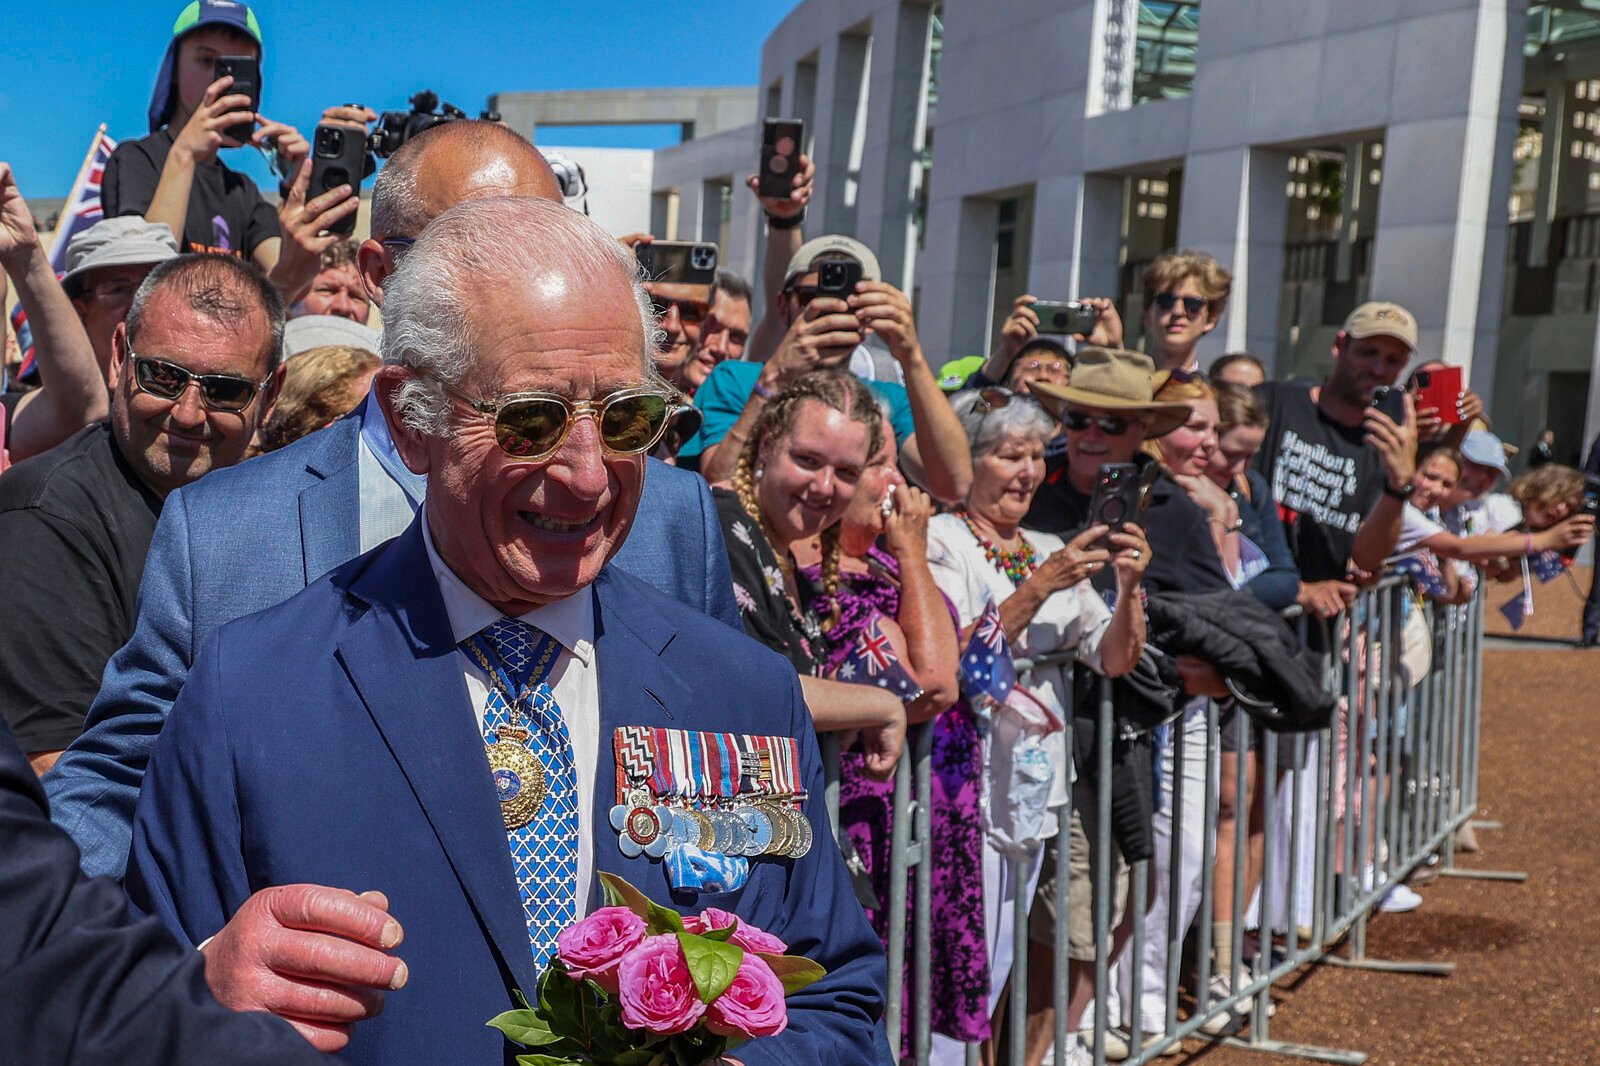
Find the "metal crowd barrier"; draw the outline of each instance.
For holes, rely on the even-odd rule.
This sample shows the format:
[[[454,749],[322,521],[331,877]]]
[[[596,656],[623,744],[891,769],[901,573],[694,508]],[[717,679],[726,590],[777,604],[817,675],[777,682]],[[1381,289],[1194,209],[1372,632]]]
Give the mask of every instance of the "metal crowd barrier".
[[[1218,847],[1220,721],[1225,710],[1213,701],[1187,711],[1197,736],[1185,739],[1183,713],[1166,729],[1175,781],[1158,816],[1172,819],[1165,885],[1150,884],[1152,860],[1131,864],[1126,911],[1143,917],[1154,889],[1164,890],[1169,903],[1180,896],[1185,826],[1202,837],[1198,905],[1192,922],[1181,922],[1171,907],[1165,929],[1162,1008],[1160,1021],[1147,1025],[1143,1009],[1147,922],[1135,920],[1124,951],[1112,958],[1111,893],[1113,716],[1109,681],[1098,689],[1095,825],[1086,827],[1094,853],[1094,1006],[1074,1028],[1068,1019],[1069,803],[1057,811],[1060,832],[1044,843],[1055,861],[1052,987],[1028,990],[1031,857],[1008,860],[1016,897],[1010,990],[993,1030],[1009,1066],[1034,1066],[1024,1047],[1030,999],[1047,998],[1053,1009],[1054,1062],[1082,1030],[1097,1066],[1114,1059],[1107,1052],[1120,1041],[1134,1066],[1154,1060],[1192,1036],[1324,1062],[1359,1064],[1367,1059],[1360,1051],[1285,1043],[1271,1037],[1273,984],[1306,965],[1325,963],[1416,974],[1448,975],[1454,964],[1372,959],[1367,954],[1367,922],[1381,900],[1414,869],[1433,859],[1446,875],[1469,876],[1453,867],[1453,837],[1476,811],[1483,618],[1483,592],[1461,607],[1416,603],[1403,579],[1390,577],[1360,595],[1353,608],[1325,622],[1286,612],[1305,640],[1320,625],[1325,684],[1341,698],[1330,725],[1316,732],[1284,735],[1293,765],[1279,764],[1279,733],[1240,728],[1234,780],[1232,903],[1219,917],[1212,880]],[[934,922],[982,920],[932,913],[931,875],[932,723],[912,727],[895,782],[889,897],[887,1033],[902,1062],[929,1063],[933,1045],[930,940]],[[1430,635],[1412,646],[1429,651],[1426,673],[1416,678],[1403,673],[1404,618],[1406,610],[1424,611]],[[1246,891],[1250,838],[1246,800],[1263,807],[1259,889]],[[1181,776],[1186,759],[1204,761],[1203,804],[1187,810]],[[1212,929],[1225,916],[1232,934],[1229,972],[1214,976]],[[837,739],[825,737],[829,807],[838,833]],[[1184,943],[1193,928],[1194,966],[1188,996],[1179,997]],[[1065,656],[1017,662],[1018,674],[1067,661]],[[1256,750],[1257,797],[1246,786],[1247,754]],[[1257,946],[1245,957],[1246,928],[1259,928]],[[1520,880],[1523,874],[1471,872],[1470,876]],[[1204,718],[1204,752],[1196,754],[1199,715]],[[965,1061],[979,1062],[979,1044],[969,1044]],[[1213,994],[1213,976],[1227,979]]]

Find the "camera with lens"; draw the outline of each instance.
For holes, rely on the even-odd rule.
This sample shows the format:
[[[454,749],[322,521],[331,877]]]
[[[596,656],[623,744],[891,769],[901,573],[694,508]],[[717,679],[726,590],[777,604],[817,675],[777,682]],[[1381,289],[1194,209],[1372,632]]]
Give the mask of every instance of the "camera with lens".
[[[410,97],[411,111],[384,111],[367,141],[367,148],[378,158],[388,158],[412,137],[437,125],[468,117],[462,110],[447,102],[441,105],[438,95],[430,90],[423,90]],[[479,114],[481,120],[500,121],[499,112],[486,109]]]

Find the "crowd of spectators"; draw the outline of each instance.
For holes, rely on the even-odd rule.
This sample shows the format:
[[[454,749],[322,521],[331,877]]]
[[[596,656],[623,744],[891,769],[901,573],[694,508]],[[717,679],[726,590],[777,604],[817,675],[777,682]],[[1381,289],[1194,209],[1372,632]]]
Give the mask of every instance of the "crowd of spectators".
[[[1259,886],[1265,829],[1260,729],[1233,699],[1236,686],[1188,622],[1226,617],[1265,626],[1287,608],[1335,621],[1401,559],[1441,577],[1417,592],[1442,603],[1464,603],[1483,580],[1528,581],[1528,566],[1564,566],[1595,531],[1582,472],[1548,463],[1510,484],[1506,450],[1470,388],[1444,413],[1421,404],[1416,371],[1444,368],[1403,306],[1374,299],[1348,314],[1321,380],[1273,380],[1270,358],[1232,352],[1202,367],[1201,343],[1227,315],[1231,275],[1204,250],[1169,251],[1143,271],[1141,351],[1128,344],[1116,299],[1076,293],[1095,324],[1074,336],[1045,335],[1033,293],[1017,295],[989,353],[927,353],[912,304],[856,236],[804,232],[817,173],[803,155],[789,196],[759,196],[770,231],[755,281],[721,269],[704,295],[644,280],[655,328],[654,370],[672,397],[643,491],[708,491],[709,515],[657,568],[652,583],[743,630],[791,664],[816,731],[841,745],[841,848],[873,927],[885,942],[894,785],[910,726],[930,722],[935,765],[931,850],[935,1062],[964,1062],[963,1043],[992,1041],[1006,994],[1028,998],[1028,1061],[1050,1053],[1053,920],[1069,924],[1069,1030],[1086,1029],[1093,984],[1097,772],[1113,773],[1112,957],[1118,972],[1142,969],[1140,1003],[1113,1003],[1113,1023],[1162,1031],[1172,939],[1195,924],[1205,883],[1213,900],[1213,996],[1228,996],[1237,914]],[[224,622],[275,604],[405,530],[428,488],[383,412],[413,401],[383,377],[392,352],[452,344],[450,315],[386,329],[373,320],[396,269],[434,218],[462,201],[487,197],[562,198],[549,166],[518,134],[486,120],[459,119],[415,135],[378,174],[369,239],[357,243],[331,231],[358,207],[353,185],[308,200],[309,142],[212,75],[219,55],[262,55],[261,31],[246,7],[211,0],[185,9],[160,68],[145,137],[121,142],[104,173],[104,219],[74,238],[58,280],[9,166],[0,162],[0,265],[27,311],[40,374],[0,396],[0,591],[0,710],[93,873],[125,875],[146,764],[203,637]],[[958,660],[994,610],[1012,655],[1035,662],[1014,699],[992,709],[963,688]],[[1113,767],[1098,767],[1090,688],[1102,677],[1139,694],[1115,737]],[[241,122],[286,176],[275,203],[221,159]],[[1109,469],[1138,482],[1133,521],[1101,523],[1094,503]],[[909,676],[901,691],[862,680],[855,656],[878,644]],[[360,1008],[278,1010],[325,1037],[375,1009]],[[303,533],[286,557],[253,550],[257,519]],[[1131,913],[1127,871],[1151,859],[1147,909]],[[853,263],[861,279],[846,293],[821,290],[823,269]],[[1027,973],[1012,973],[1013,931],[1024,922],[1033,940]],[[320,120],[364,128],[372,112],[342,104]],[[231,1007],[272,1005],[212,980]],[[1220,753],[1206,744],[1211,701],[1220,702]],[[1408,910],[1421,898],[1397,883],[1385,905]],[[1069,878],[1070,914],[1052,913],[1059,878]],[[1066,833],[1059,870],[1038,842]],[[1055,1063],[1087,1061],[1081,1043],[1055,1051]],[[1135,923],[1144,924],[1142,959],[1128,951]],[[659,234],[618,236],[629,253]],[[1021,897],[1008,857],[1025,854]],[[1596,643],[1597,605],[1582,637]],[[1071,821],[1055,818],[1071,790]]]

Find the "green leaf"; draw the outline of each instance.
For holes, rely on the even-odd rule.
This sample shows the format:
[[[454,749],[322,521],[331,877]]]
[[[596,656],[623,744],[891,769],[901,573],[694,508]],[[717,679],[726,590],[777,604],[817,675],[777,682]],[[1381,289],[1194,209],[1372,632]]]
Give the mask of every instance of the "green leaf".
[[[485,1024],[499,1030],[512,1042],[525,1047],[541,1047],[554,1043],[561,1038],[537,1012],[530,1009],[506,1011]]]
[[[827,972],[822,966],[803,956],[781,955],[761,953],[759,957],[768,963],[784,988],[786,995],[791,995],[803,989],[824,977]]]
[[[691,976],[702,1002],[710,1004],[733,982],[744,955],[743,949],[733,944],[723,943],[695,934],[679,932],[677,936],[683,950]]]
[[[551,1030],[564,1036],[579,1037],[582,1031],[585,994],[582,984],[556,966],[550,966],[541,977],[539,986],[540,1012],[547,1021]]]
[[[737,922],[731,925],[717,929],[708,930],[696,934],[706,939],[724,943],[728,942],[738,926]]]
[[[624,907],[645,920],[648,934],[659,935],[681,932],[684,928],[682,917],[677,911],[656,904],[624,879],[602,871],[599,875],[602,882],[607,905]]]
[[[513,992],[514,998],[524,1009],[532,1009],[523,991],[519,988],[514,988]]]
[[[585,1066],[584,1060],[537,1053],[519,1056],[515,1060],[518,1066]]]

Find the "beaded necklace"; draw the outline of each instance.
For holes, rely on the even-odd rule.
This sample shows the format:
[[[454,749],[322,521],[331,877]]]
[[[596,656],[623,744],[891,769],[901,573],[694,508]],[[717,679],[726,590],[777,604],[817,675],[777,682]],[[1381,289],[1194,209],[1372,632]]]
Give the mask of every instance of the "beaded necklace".
[[[1001,548],[982,534],[978,529],[965,509],[956,512],[968,530],[983,549],[987,560],[1006,576],[1014,586],[1020,586],[1037,569],[1038,563],[1034,545],[1022,536],[1022,547],[1011,552]]]

